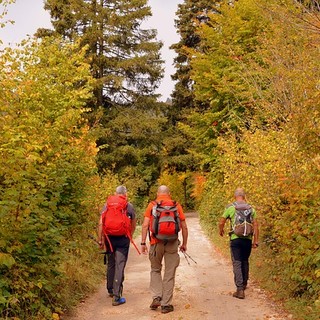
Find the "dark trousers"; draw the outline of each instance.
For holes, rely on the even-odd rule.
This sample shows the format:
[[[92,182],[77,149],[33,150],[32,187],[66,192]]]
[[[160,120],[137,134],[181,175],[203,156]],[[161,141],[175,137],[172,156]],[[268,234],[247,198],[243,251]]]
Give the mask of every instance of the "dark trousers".
[[[107,249],[108,254],[107,255],[108,259],[107,260],[106,285],[108,292],[120,298],[122,295],[124,276],[124,272],[128,256],[130,241],[127,237],[110,237],[109,238],[112,245],[113,252],[111,252],[111,248],[108,248],[109,245],[107,243]]]
[[[249,277],[249,258],[251,253],[252,243],[251,239],[238,238],[230,241],[232,263],[233,265],[234,280],[237,290],[242,290],[246,287]]]

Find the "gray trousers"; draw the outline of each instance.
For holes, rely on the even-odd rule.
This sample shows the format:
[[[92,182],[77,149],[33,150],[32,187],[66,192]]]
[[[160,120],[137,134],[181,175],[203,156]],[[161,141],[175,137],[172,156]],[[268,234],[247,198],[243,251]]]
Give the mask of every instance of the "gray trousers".
[[[128,256],[130,241],[129,239],[122,240],[119,236],[119,239],[112,239],[113,253],[108,253],[106,280],[107,280],[106,286],[109,293],[113,293],[114,296],[120,297],[122,296],[124,276],[124,272]]]
[[[152,292],[153,298],[160,297],[161,299],[161,305],[164,306],[170,305],[172,301],[175,282],[175,278],[176,270],[180,262],[180,257],[178,251],[179,240],[178,240],[165,244],[162,242],[155,244],[150,247],[149,255],[149,259],[151,263],[150,282],[150,288]],[[163,260],[164,262],[164,271],[162,277],[162,273]]]
[[[238,239],[231,240],[230,245],[232,262],[233,266],[234,280],[237,290],[243,290],[247,284],[249,277],[249,258],[251,253],[252,243],[251,239],[238,238]]]

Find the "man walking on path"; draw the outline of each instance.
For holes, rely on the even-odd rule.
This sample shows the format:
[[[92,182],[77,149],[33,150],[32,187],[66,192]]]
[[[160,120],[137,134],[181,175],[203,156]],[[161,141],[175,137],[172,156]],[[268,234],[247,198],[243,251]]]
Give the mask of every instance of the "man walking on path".
[[[251,252],[251,248],[257,248],[258,246],[259,229],[255,210],[250,205],[246,203],[246,196],[244,190],[238,187],[235,192],[235,202],[227,206],[220,220],[219,229],[220,236],[224,236],[224,226],[227,219],[230,219],[232,229],[229,234],[230,238],[231,257],[233,266],[234,280],[236,287],[236,291],[233,296],[240,299],[244,299],[245,297],[244,290],[246,289],[249,276],[249,259]]]
[[[180,243],[178,237],[168,240],[164,239],[160,240],[161,237],[152,232],[150,235],[150,242],[149,259],[151,263],[150,284],[153,300],[150,306],[150,310],[155,310],[161,306],[161,312],[164,313],[172,312],[174,308],[172,304],[173,293],[175,281],[175,273],[180,261],[178,250]],[[141,249],[142,253],[147,254],[148,250],[146,244],[146,240],[149,230],[153,230],[153,221],[158,206],[166,204],[167,211],[171,211],[167,208],[172,208],[174,212],[177,212],[178,218],[182,233],[182,243],[180,247],[180,251],[185,252],[187,249],[187,245],[188,231],[182,206],[171,199],[169,188],[163,185],[158,188],[156,201],[150,202],[146,210],[142,227],[142,236]],[[163,260],[164,262],[164,276],[161,275],[162,265]]]
[[[110,297],[113,297],[112,304],[114,306],[120,305],[126,302],[126,299],[122,296],[124,276],[124,271],[128,257],[130,242],[136,226],[136,214],[133,205],[127,201],[127,190],[125,186],[117,186],[115,195],[109,197],[105,206],[102,211],[100,218],[98,232],[98,239],[100,248],[105,248],[107,253],[106,287]],[[123,205],[123,211],[118,215],[123,215],[126,220],[127,218],[128,230],[124,232],[114,232],[118,235],[113,235],[111,231],[106,237],[104,224],[107,224],[108,219],[104,217],[104,213],[111,209],[116,210]],[[116,218],[112,216],[111,220],[116,221]],[[114,202],[109,202],[110,198]]]

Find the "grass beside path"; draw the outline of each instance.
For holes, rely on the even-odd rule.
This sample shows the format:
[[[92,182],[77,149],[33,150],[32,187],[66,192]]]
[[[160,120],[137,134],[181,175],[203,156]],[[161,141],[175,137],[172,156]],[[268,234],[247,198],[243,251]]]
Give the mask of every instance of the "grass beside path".
[[[318,309],[308,306],[309,301],[306,300],[300,297],[288,297],[286,284],[282,283],[281,278],[277,277],[277,280],[273,276],[273,270],[271,270],[266,262],[266,250],[268,250],[264,243],[260,241],[260,244],[258,249],[253,250],[250,258],[250,276],[251,280],[258,284],[260,288],[264,290],[266,295],[288,314],[288,319],[297,320],[320,320],[320,306]],[[201,226],[213,243],[215,244],[216,248],[225,258],[230,259],[229,239],[227,236],[221,237],[218,235],[218,226],[208,226],[201,220]],[[286,266],[279,266],[279,268],[286,268]]]

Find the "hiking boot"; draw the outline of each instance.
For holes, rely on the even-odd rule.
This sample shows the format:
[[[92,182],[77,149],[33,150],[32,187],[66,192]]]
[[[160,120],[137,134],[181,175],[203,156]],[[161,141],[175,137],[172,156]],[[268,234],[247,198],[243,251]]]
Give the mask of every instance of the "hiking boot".
[[[157,297],[155,298],[154,298],[150,306],[151,311],[152,310],[156,310],[160,305],[161,307],[161,297]]]
[[[109,297],[113,297],[114,295],[112,290],[108,290],[108,293]]]
[[[247,281],[244,281],[243,284],[243,290],[246,290],[247,288]]]
[[[165,306],[161,306],[161,313],[168,313],[174,311],[174,309],[173,305],[167,305]]]
[[[124,297],[120,297],[114,296],[113,298],[112,305],[115,306],[116,306],[126,303],[126,299]]]
[[[245,297],[244,290],[237,290],[237,291],[233,293],[233,297],[235,297],[239,299],[244,299]]]

